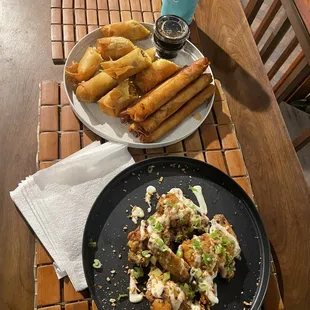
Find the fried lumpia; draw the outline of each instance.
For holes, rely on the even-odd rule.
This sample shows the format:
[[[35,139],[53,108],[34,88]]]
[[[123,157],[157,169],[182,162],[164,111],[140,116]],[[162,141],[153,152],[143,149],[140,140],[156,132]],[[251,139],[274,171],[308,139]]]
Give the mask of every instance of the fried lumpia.
[[[115,61],[107,61],[100,64],[105,69],[103,70],[113,78],[117,80],[122,81],[129,77],[134,75],[152,64],[152,61],[148,54],[146,54],[143,50],[139,48],[135,48],[135,49],[126,55]]]
[[[147,135],[140,134],[139,137],[141,142],[148,143],[154,142],[163,136],[172,129],[178,125],[192,113],[197,108],[201,105],[209,98],[213,95],[215,90],[215,86],[211,84],[197,95],[189,101],[180,109],[174,114],[160,125],[156,130],[151,133]]]
[[[75,82],[80,82],[89,80],[96,72],[100,67],[100,63],[102,62],[102,58],[100,55],[96,50],[96,48],[92,47],[88,47],[84,55],[78,63],[72,61],[72,65],[65,68],[66,76],[69,79]]]
[[[154,113],[148,117],[145,121],[131,124],[128,130],[137,136],[140,132],[146,134],[152,132],[165,120],[173,114],[185,104],[189,100],[197,94],[203,89],[209,85],[212,80],[211,74],[204,74],[179,92],[176,96]]]
[[[168,60],[164,59],[158,59],[150,66],[138,73],[135,77],[134,83],[141,91],[145,93],[152,89],[159,84],[164,81],[180,69],[180,67],[174,63]]]
[[[130,80],[125,80],[112,90],[104,96],[98,101],[99,107],[104,113],[110,116],[117,117],[121,111],[128,107],[134,100],[138,98],[134,84]]]
[[[156,111],[162,106],[170,100],[180,91],[190,83],[200,76],[204,72],[207,67],[209,63],[208,58],[201,58],[194,62],[189,66],[183,69],[178,73],[153,90],[147,94],[135,105],[127,109],[120,114],[121,120],[124,122],[128,122],[130,119],[136,122],[140,122],[144,121],[147,117]]]
[[[97,40],[97,50],[101,55],[104,60],[111,60],[109,59],[115,60],[120,58],[132,51],[135,47],[133,43],[129,40],[125,38],[121,37],[109,37],[105,38],[101,38]]]
[[[76,94],[77,98],[80,102],[89,103],[95,102],[109,91],[118,84],[116,80],[114,79],[109,75],[104,72],[103,71],[86,82],[82,82],[77,88],[76,90]]]
[[[101,30],[104,36],[104,37],[108,37],[117,36],[126,38],[130,40],[138,40],[143,39],[150,35],[151,32],[146,28],[138,22],[134,20],[130,20],[130,21],[121,22],[108,25],[102,27]]]
[[[150,48],[144,51],[146,52],[144,53],[148,54],[152,61],[153,63],[156,59],[156,48],[154,47],[152,48]]]

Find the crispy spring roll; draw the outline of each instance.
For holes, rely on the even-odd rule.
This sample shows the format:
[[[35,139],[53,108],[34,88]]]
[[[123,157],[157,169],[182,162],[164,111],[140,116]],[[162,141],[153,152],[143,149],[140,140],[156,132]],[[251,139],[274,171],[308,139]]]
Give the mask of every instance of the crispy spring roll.
[[[135,48],[135,49],[126,55],[115,61],[107,61],[100,64],[105,69],[103,70],[113,78],[117,80],[122,81],[129,77],[134,75],[152,64],[152,61],[149,55],[139,48]]]
[[[127,109],[120,114],[121,120],[124,122],[128,122],[130,119],[136,122],[140,122],[144,121],[147,117],[156,111],[162,106],[170,100],[180,91],[190,83],[200,76],[204,72],[207,67],[209,63],[208,58],[201,58],[194,62],[189,66],[183,69],[178,73],[174,76],[169,79],[147,94],[135,105]]]
[[[165,120],[173,114],[185,104],[189,100],[197,94],[203,89],[209,85],[212,80],[212,76],[208,73],[201,76],[182,90],[176,96],[154,113],[148,117],[145,121],[131,124],[128,130],[137,136],[140,132],[146,134],[152,132]]]
[[[140,134],[139,137],[141,142],[148,143],[154,142],[163,136],[178,125],[185,119],[197,108],[201,105],[209,98],[213,95],[215,90],[215,85],[211,84],[197,95],[189,101],[180,109],[173,115],[161,124],[156,130],[151,133],[147,135]]]
[[[121,37],[108,37],[104,38],[101,38],[97,40],[97,50],[101,55],[104,60],[111,60],[109,59],[115,60],[120,58],[132,51],[135,47],[133,43],[129,40],[125,38]]]
[[[103,71],[86,82],[82,82],[77,88],[76,90],[76,94],[77,98],[80,102],[89,103],[95,102],[109,91],[118,84],[116,80],[114,79],[109,75],[104,72]]]
[[[104,113],[110,116],[117,117],[121,111],[128,107],[134,100],[138,98],[134,84],[130,80],[125,80],[112,90],[104,96],[98,101],[99,107]]]
[[[150,48],[144,51],[146,52],[144,53],[148,54],[152,61],[153,63],[156,59],[156,48],[154,47],[152,48]]]
[[[146,28],[138,22],[134,20],[130,20],[130,21],[121,22],[108,25],[102,27],[101,30],[104,36],[105,37],[118,36],[126,38],[130,40],[138,40],[143,39],[150,35],[151,32]]]
[[[134,83],[141,91],[145,93],[152,89],[159,84],[164,81],[180,69],[180,67],[174,63],[168,60],[164,59],[158,59],[150,66],[138,73],[135,77]]]
[[[102,58],[98,52],[97,52],[95,47],[88,47],[84,55],[78,63],[72,61],[72,65],[65,68],[66,76],[69,79],[75,82],[80,82],[89,80],[96,72],[100,67],[100,63],[102,62]]]

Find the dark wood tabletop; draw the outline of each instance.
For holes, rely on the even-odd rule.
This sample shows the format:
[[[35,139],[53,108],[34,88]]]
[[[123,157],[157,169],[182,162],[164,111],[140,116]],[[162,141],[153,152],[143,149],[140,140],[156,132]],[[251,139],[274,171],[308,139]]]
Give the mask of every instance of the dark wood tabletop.
[[[200,29],[198,34],[205,54],[210,58],[215,76],[220,79],[226,94],[252,183],[255,197],[277,258],[286,309],[310,309],[310,296],[307,292],[309,286],[310,266],[310,234],[309,192],[301,168],[289,137],[249,27],[239,0],[200,0],[196,15],[197,23]],[[33,309],[34,288],[33,275],[34,237],[10,200],[9,191],[14,189],[20,180],[36,171],[35,158],[37,150],[36,134],[38,109],[38,84],[44,79],[60,81],[63,67],[53,65],[51,56],[50,33],[50,1],[34,2],[30,0],[19,1],[7,0],[0,3],[1,13],[0,30],[2,54],[0,60],[1,66],[0,143],[0,192],[1,196],[0,213],[0,242],[1,246],[0,265],[0,309],[5,310]]]
[[[240,1],[236,0],[229,1],[223,0],[205,0],[199,2],[196,18],[197,23],[201,30],[199,34],[203,51],[210,59],[214,75],[222,82],[238,135],[252,183],[255,198],[260,212],[276,255],[284,297],[284,304],[286,309],[310,309],[309,279],[310,273],[310,240],[309,236],[310,228],[310,198],[309,191],[278,106],[261,60],[249,26],[246,20]]]

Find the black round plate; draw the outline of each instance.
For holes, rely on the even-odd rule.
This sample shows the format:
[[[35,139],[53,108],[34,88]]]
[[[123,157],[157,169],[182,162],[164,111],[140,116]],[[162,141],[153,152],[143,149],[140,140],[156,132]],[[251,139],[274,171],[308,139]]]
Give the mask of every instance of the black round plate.
[[[229,282],[218,277],[215,281],[218,288],[219,305],[215,305],[212,309],[242,309],[246,307],[243,301],[252,302],[250,309],[259,309],[263,300],[268,284],[270,268],[270,254],[269,243],[262,222],[254,204],[241,187],[228,176],[214,167],[200,161],[182,157],[159,157],[137,163],[121,172],[102,191],[92,207],[86,223],[83,240],[83,262],[86,279],[91,293],[99,309],[113,309],[109,300],[128,292],[129,277],[126,273],[126,266],[131,267],[127,260],[127,233],[137,226],[127,217],[130,213],[131,209],[130,205],[136,205],[143,208],[147,217],[147,205],[144,200],[146,187],[150,185],[155,186],[160,196],[175,187],[181,188],[186,196],[196,202],[195,197],[188,186],[201,185],[208,208],[208,215],[210,219],[216,214],[220,213],[224,215],[232,225],[240,244],[242,252],[242,259],[236,263],[236,273],[233,279]],[[117,304],[116,309],[133,309],[138,310],[151,308],[146,300],[138,304],[131,304],[127,298]],[[102,264],[102,268],[98,270],[92,267],[94,258],[98,258]],[[90,240],[97,242],[97,248],[90,248],[88,244]],[[149,166],[154,166],[153,171],[149,173]],[[128,231],[123,230],[123,226],[128,226]],[[159,182],[160,177],[164,177],[162,183]],[[151,212],[155,211],[155,201]],[[111,276],[112,269],[117,273]],[[109,283],[107,276],[111,279]]]

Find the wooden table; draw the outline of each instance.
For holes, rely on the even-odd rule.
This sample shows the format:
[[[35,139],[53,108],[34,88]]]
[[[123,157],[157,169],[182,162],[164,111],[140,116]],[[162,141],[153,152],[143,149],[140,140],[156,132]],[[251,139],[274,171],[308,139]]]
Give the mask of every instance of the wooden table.
[[[255,198],[277,256],[283,280],[284,303],[287,309],[310,309],[310,297],[307,293],[310,269],[309,232],[310,216],[308,210],[310,203],[309,192],[298,161],[287,132],[277,104],[239,0],[200,0],[196,16],[197,23],[200,28],[197,38],[201,41],[204,53],[210,58],[215,75],[223,84],[246,162],[252,181]],[[8,191],[14,189],[20,180],[35,171],[38,83],[43,79],[61,80],[62,66],[52,65],[50,49],[50,4],[46,2],[34,3],[30,0],[25,0],[19,3],[13,0],[1,1],[2,16],[0,28],[2,32],[1,84],[2,92],[0,108],[0,157],[0,192],[2,200],[0,208],[0,242],[1,246],[0,267],[0,306],[2,310],[33,309],[34,288],[32,271],[34,246],[33,237],[24,221],[18,214],[9,198]]]

